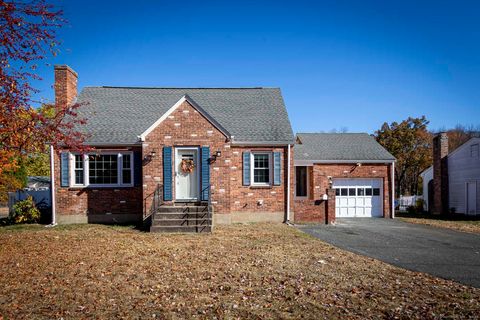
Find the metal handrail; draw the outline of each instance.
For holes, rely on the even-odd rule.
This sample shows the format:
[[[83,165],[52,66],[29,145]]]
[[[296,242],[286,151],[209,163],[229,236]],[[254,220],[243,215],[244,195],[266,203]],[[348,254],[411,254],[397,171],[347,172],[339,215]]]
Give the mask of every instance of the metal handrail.
[[[154,220],[155,213],[157,212],[159,208],[163,203],[164,202],[163,197],[163,185],[159,184],[158,184],[153,194],[153,205],[151,209],[152,221]]]
[[[208,192],[207,205],[207,219],[209,219],[211,224],[213,225],[213,223],[211,215],[211,184],[209,184],[204,188],[202,189],[201,194],[203,197],[204,192]]]

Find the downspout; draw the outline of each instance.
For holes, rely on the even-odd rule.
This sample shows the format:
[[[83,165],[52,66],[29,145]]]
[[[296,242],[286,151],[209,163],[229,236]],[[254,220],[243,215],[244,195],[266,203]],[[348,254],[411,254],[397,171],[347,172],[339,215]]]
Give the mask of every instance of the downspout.
[[[46,227],[52,227],[57,225],[56,220],[56,199],[55,194],[56,196],[55,187],[55,177],[54,156],[54,149],[53,145],[50,145],[50,175],[51,183],[50,187],[51,193],[51,198],[52,216],[52,220],[51,224]]]
[[[391,207],[392,212],[391,213],[391,217],[392,219],[395,218],[395,161],[392,162],[391,179],[392,190],[391,195]]]
[[[290,144],[288,144],[288,148],[287,157],[288,155],[287,164],[287,206],[286,223],[289,224],[290,222],[290,185],[291,167],[290,169],[291,163],[291,157]]]

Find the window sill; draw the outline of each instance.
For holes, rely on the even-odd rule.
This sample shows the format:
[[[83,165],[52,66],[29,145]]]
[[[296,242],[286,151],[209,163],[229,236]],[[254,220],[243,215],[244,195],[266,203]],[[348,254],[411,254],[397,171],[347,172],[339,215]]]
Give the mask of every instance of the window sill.
[[[271,185],[250,185],[250,189],[271,189],[274,187]]]
[[[107,186],[97,186],[99,185],[94,186],[88,185],[90,186],[77,186],[61,187],[59,188],[68,189],[76,189],[74,190],[83,189],[120,189],[131,188],[135,187],[134,185],[130,185],[114,186],[109,185]]]

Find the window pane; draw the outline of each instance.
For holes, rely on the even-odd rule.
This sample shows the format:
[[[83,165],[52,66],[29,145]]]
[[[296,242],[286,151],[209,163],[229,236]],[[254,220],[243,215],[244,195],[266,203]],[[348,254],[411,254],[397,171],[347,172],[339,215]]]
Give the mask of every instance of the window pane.
[[[348,192],[348,189],[344,188],[341,188],[341,196],[347,196]]]
[[[307,195],[307,168],[303,166],[301,167],[295,167],[296,169],[296,196],[301,197],[306,197]]]
[[[254,183],[263,183],[268,184],[269,182],[270,177],[269,160],[269,155],[267,154],[255,154],[253,155],[254,159],[254,172],[253,170],[254,178]]]
[[[123,154],[122,157],[123,161],[122,159],[123,169],[130,169],[131,167],[131,163],[130,154]]]
[[[379,196],[380,194],[380,189],[378,188],[374,188],[373,191],[373,195],[375,196]]]
[[[100,155],[96,156],[89,156],[89,180],[90,184],[118,184],[118,170],[117,172],[118,164],[118,155]]]
[[[355,196],[356,194],[356,189],[354,188],[349,188],[349,196]]]
[[[358,188],[357,191],[358,196],[364,196],[365,194],[365,189],[363,188]]]
[[[367,196],[371,196],[372,194],[372,188],[367,188],[365,189],[365,193]]]
[[[122,172],[122,179],[123,184],[130,184],[132,180],[131,179],[131,170],[129,169],[125,170],[125,168]]]
[[[83,156],[81,155],[75,155],[75,168],[74,166],[75,181],[74,183],[78,185],[83,185],[84,183],[84,169]]]
[[[340,194],[340,190],[338,187],[336,190],[335,188],[335,192],[336,196],[339,196]]]

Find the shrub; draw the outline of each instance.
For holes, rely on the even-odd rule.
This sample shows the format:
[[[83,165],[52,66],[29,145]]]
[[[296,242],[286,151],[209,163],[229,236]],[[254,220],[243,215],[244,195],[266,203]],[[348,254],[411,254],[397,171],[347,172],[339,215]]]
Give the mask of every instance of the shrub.
[[[35,223],[39,222],[40,218],[40,212],[35,205],[33,199],[30,195],[27,199],[17,202],[13,207],[13,212],[11,213],[10,220],[14,223]]]
[[[419,198],[419,199],[416,200],[415,206],[418,213],[420,213],[424,211],[424,204],[425,204],[424,200]]]
[[[412,214],[418,213],[417,212],[417,208],[415,206],[411,205],[407,207],[407,213]]]

